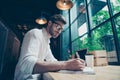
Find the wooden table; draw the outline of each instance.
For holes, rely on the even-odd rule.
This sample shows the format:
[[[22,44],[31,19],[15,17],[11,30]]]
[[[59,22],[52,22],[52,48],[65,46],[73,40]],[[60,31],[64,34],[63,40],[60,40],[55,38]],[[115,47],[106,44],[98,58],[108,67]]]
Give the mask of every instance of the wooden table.
[[[43,77],[44,79],[45,80],[120,80],[120,66],[102,66],[100,67],[94,67],[94,69],[96,73],[95,75],[83,74],[72,74],[66,73],[52,72],[45,73]]]

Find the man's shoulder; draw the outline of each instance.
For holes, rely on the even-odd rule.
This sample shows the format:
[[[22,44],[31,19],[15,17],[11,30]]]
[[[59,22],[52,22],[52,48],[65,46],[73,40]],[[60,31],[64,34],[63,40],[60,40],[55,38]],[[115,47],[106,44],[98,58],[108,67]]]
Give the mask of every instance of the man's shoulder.
[[[34,32],[32,33],[37,32],[42,32],[42,29],[41,29],[36,28],[32,29],[28,32]]]
[[[34,33],[38,34],[42,33],[42,29],[41,29],[33,28],[35,29],[31,29],[31,30],[27,32],[30,33]]]
[[[28,35],[35,35],[33,36],[37,35],[35,36],[39,35],[42,35],[42,29],[39,29],[35,28],[30,30],[25,34]]]

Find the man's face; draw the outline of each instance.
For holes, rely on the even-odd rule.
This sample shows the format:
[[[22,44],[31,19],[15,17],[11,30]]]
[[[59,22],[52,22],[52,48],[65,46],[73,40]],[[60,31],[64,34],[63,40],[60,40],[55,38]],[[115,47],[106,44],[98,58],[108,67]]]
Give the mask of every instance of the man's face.
[[[51,22],[51,24],[49,28],[49,34],[54,38],[58,37],[62,31],[63,29],[63,24],[61,22],[57,21],[55,22]]]

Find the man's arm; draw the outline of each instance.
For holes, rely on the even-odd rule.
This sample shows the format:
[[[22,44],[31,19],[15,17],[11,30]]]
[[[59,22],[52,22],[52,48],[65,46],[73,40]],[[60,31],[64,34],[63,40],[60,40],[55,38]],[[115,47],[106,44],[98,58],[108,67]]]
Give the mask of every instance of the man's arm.
[[[74,59],[72,59],[67,61],[63,61],[49,62],[43,62],[37,61],[35,65],[33,70],[33,74],[40,73],[48,72],[53,71],[66,70],[82,70],[85,66],[85,62],[82,60]]]

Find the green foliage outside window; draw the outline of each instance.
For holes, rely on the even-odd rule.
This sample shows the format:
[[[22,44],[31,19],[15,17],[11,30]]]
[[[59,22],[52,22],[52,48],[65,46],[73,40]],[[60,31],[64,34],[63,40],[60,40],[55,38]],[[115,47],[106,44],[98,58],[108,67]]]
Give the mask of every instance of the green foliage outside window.
[[[110,22],[107,23],[101,26],[92,32],[92,37],[86,37],[83,41],[79,39],[79,44],[80,46],[78,47],[83,48],[88,48],[89,51],[100,50],[101,50],[105,49],[104,45],[100,42],[102,41],[100,41],[103,36],[108,35],[112,35],[112,30]],[[92,17],[93,22],[93,26],[97,25],[101,23],[110,17],[109,16],[107,13],[108,13],[108,12],[104,10],[100,10],[102,11],[99,11],[96,15]],[[120,39],[120,27],[117,28],[118,32],[118,36]],[[120,9],[120,8],[116,7],[117,8],[113,8],[116,10]]]
[[[112,30],[111,24],[112,23],[108,22],[106,23],[93,31],[92,32],[92,36],[91,37],[87,37],[82,40],[78,38],[76,41],[78,42],[78,48],[76,49],[81,49],[88,48],[88,51],[100,50],[104,50],[105,49],[105,45],[101,42],[102,37],[108,35],[113,35]],[[93,25],[94,26],[96,26],[100,24],[109,18],[109,15],[107,10],[102,10],[100,11],[96,14],[96,15],[92,17]],[[117,30],[119,40],[120,38],[120,25],[116,28]],[[114,7],[114,11],[120,11],[120,9],[117,5],[117,7]],[[73,50],[72,53],[74,54],[76,51],[77,50]],[[118,0],[119,5],[120,4],[120,0]],[[118,19],[119,18],[120,21],[120,17],[117,18]]]

